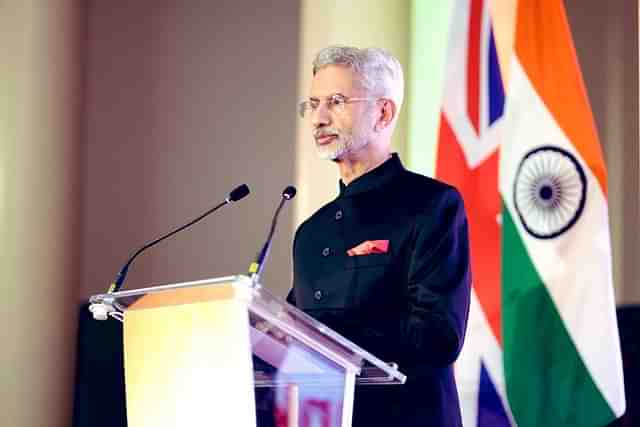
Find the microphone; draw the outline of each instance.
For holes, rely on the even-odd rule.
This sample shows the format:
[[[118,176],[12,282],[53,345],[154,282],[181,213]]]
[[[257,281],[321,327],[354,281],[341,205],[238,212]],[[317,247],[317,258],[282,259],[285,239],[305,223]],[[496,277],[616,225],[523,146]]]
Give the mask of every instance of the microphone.
[[[210,214],[214,212],[223,206],[240,200],[249,194],[250,190],[246,184],[242,184],[231,191],[224,201],[215,206],[183,226],[179,227],[168,233],[146,244],[136,251],[127,261],[122,268],[109,288],[108,293],[118,292],[122,287],[130,266],[135,258],[147,249],[198,222]]]
[[[260,277],[264,268],[266,258],[268,257],[279,214],[285,202],[292,199],[296,194],[296,188],[292,186],[288,186],[283,190],[280,202],[273,217],[269,233],[265,243],[261,250],[258,254],[254,262],[252,262],[249,268],[249,274],[254,288],[259,282]]]

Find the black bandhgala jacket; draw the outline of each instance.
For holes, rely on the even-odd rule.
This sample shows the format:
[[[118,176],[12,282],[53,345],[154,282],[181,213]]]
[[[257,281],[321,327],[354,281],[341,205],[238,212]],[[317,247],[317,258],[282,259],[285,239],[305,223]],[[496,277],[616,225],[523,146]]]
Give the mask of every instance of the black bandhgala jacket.
[[[341,181],[339,196],[319,210],[297,229],[294,241],[294,284],[287,300],[382,360],[398,363],[401,371],[408,376],[406,384],[398,386],[357,386],[354,406],[353,426],[461,426],[459,404],[452,366],[462,348],[468,315],[471,281],[467,221],[461,196],[455,188],[430,178],[405,170],[397,155],[393,154],[391,159],[345,186]],[[354,256],[346,252],[364,241],[388,240],[388,252]]]

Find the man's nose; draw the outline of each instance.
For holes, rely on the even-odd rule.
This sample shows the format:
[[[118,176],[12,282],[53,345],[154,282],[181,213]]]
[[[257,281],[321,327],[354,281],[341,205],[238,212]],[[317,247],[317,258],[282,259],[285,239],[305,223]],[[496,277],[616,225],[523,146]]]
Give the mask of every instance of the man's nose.
[[[313,127],[316,128],[323,126],[329,125],[331,119],[329,110],[325,102],[321,102],[316,109],[311,111],[311,122]]]

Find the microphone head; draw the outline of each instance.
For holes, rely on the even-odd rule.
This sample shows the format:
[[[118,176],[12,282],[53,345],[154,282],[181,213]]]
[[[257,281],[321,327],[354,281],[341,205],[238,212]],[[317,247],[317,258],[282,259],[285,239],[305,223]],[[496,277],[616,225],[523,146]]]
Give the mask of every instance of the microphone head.
[[[229,193],[228,200],[231,202],[235,202],[243,198],[249,194],[250,192],[249,188],[246,184],[242,184],[233,190]]]
[[[285,188],[282,194],[282,197],[287,200],[290,200],[295,197],[297,191],[295,187],[291,186],[289,186]]]

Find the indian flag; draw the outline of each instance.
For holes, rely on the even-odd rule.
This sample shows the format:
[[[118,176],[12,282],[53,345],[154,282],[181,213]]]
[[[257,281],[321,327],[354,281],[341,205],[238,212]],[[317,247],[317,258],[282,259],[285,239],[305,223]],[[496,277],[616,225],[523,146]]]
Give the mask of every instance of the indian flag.
[[[499,184],[502,207],[502,327],[504,370],[509,407],[518,426],[603,426],[622,415],[625,409],[622,367],[612,283],[611,253],[608,220],[606,171],[592,115],[583,83],[562,0],[519,0],[517,8],[515,44],[506,96],[499,168]]]

